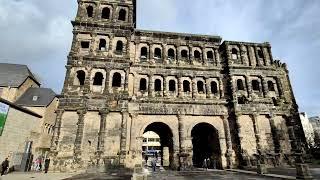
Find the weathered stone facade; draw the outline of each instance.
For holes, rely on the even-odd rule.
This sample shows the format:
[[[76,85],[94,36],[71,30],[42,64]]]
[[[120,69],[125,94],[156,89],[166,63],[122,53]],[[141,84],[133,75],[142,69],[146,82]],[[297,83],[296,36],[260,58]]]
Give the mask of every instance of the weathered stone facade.
[[[132,168],[142,163],[142,136],[148,129],[159,133],[163,147],[169,147],[170,155],[170,164],[172,168],[189,167],[198,163],[206,156],[216,156],[220,168],[266,164],[276,166],[292,163],[292,153],[298,150],[301,130],[299,122],[299,116],[289,79],[286,65],[273,59],[270,43],[254,43],[227,41],[221,42],[221,37],[140,30],[136,29],[136,2],[131,0],[78,0],[79,7],[76,19],[72,22],[74,29],[72,46],[68,58],[66,78],[58,109],[52,148],[54,168],[61,171],[83,170],[98,166],[110,167],[117,166]],[[207,132],[210,137],[208,155],[196,152],[204,143],[195,148],[196,144],[207,136],[198,135]]]

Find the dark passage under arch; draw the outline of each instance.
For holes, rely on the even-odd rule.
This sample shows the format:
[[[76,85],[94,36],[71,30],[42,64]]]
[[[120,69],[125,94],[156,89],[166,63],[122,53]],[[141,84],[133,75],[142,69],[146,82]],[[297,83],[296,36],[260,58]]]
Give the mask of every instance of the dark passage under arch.
[[[209,158],[210,159],[210,163],[208,164],[209,168],[213,168],[214,166],[214,162],[216,163],[215,167],[219,169],[221,169],[221,152],[219,138],[218,131],[211,125],[207,123],[202,123],[198,124],[193,128],[191,133],[192,137],[193,151],[193,155],[192,159],[193,161],[193,165],[196,167],[201,167],[203,166],[203,162],[205,158]]]

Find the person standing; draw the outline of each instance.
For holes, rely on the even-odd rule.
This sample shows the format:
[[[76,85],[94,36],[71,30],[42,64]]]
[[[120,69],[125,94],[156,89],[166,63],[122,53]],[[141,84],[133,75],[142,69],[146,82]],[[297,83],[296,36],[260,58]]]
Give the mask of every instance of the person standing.
[[[1,165],[2,169],[1,172],[1,176],[3,176],[7,170],[9,166],[9,162],[7,157],[2,163]]]
[[[203,162],[203,166],[204,170],[207,170],[207,158],[204,158]]]
[[[148,162],[147,164],[148,160],[148,155],[146,153],[145,158],[145,162],[146,166],[148,166]]]
[[[156,168],[156,161],[157,163],[155,155],[152,160],[152,164],[153,172],[155,172]]]
[[[46,158],[45,161],[44,166],[45,170],[44,168],[45,172],[46,173],[47,173],[49,168],[50,160],[50,158]]]

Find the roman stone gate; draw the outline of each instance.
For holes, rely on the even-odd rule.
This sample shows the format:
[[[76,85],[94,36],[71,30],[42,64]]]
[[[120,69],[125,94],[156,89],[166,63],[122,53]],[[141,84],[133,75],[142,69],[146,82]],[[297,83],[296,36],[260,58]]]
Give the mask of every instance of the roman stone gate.
[[[301,125],[299,121],[298,111],[289,79],[286,65],[273,59],[270,43],[258,43],[227,41],[222,42],[221,36],[213,36],[140,30],[136,29],[136,0],[78,0],[78,11],[76,17],[72,22],[73,28],[73,40],[66,67],[66,75],[63,89],[61,93],[51,151],[54,169],[60,171],[70,171],[90,169],[122,167],[133,168],[142,164],[143,160],[142,154],[143,134],[148,131],[153,131],[159,135],[162,152],[161,158],[164,164],[173,169],[182,168],[201,167],[205,158],[210,158],[217,168],[245,166],[279,166],[292,163],[294,153],[301,145]]]

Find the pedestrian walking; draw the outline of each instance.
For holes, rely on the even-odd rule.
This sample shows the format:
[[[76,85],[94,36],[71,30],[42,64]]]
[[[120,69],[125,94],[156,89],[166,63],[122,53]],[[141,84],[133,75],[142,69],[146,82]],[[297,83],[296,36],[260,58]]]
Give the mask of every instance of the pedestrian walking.
[[[206,157],[203,161],[203,166],[204,170],[207,170],[207,159]]]
[[[156,161],[157,163],[155,156],[154,156],[152,160],[152,167],[154,173],[156,170]]]
[[[146,153],[145,158],[145,162],[147,166],[148,159],[148,155]]]
[[[49,168],[50,160],[50,158],[47,158],[46,157],[44,166],[45,170],[44,168],[45,172],[46,173],[47,173]]]
[[[5,175],[5,173],[7,170],[9,166],[9,162],[7,157],[2,163],[1,165],[2,169],[1,172],[1,176]]]

